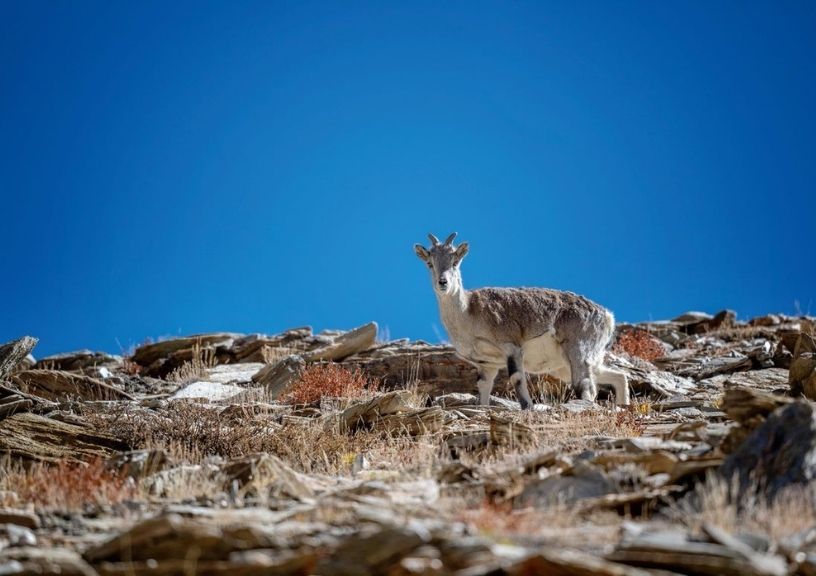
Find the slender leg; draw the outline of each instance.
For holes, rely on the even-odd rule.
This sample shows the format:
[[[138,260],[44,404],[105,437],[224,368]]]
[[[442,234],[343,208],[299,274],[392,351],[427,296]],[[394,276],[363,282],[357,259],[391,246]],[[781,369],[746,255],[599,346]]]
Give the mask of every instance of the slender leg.
[[[572,386],[581,399],[595,401],[597,397],[597,387],[593,379],[592,369],[589,364],[584,358],[578,346],[574,344],[566,347],[565,352],[570,363]]]
[[[509,381],[514,385],[517,398],[520,404],[521,409],[528,409],[532,408],[532,402],[527,388],[526,379],[523,366],[523,359],[520,347],[512,355],[508,356],[507,363],[508,367]]]
[[[490,405],[490,396],[498,370],[494,367],[480,366],[478,369],[478,381],[477,386],[479,391],[480,401],[481,405]]]
[[[615,393],[616,405],[628,405],[630,402],[630,393],[626,374],[621,371],[601,365],[591,368],[596,382],[600,384],[608,384],[614,387]]]

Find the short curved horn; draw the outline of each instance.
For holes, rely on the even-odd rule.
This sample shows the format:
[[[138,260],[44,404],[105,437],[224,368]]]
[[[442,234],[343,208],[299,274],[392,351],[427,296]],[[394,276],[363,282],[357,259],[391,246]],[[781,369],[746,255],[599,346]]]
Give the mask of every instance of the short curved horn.
[[[449,235],[445,242],[445,245],[451,245],[456,236],[457,236],[457,232],[453,232],[453,233]]]
[[[429,233],[428,236],[434,246],[435,246],[439,245],[439,241],[437,237],[436,237],[432,234]]]

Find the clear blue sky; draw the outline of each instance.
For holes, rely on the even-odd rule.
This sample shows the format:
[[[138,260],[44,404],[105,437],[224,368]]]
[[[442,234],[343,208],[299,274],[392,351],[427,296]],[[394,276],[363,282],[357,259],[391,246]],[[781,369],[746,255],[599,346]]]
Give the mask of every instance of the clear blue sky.
[[[148,337],[219,330],[272,333],[296,325],[347,328],[375,319],[394,337],[436,339],[441,326],[429,278],[411,245],[456,230],[472,247],[463,267],[465,286],[538,285],[583,292],[628,321],[670,317],[685,310],[732,308],[741,316],[816,308],[814,241],[816,202],[816,3],[812,2],[317,2],[0,1],[0,8],[0,342],[28,333],[41,338],[38,355],[85,347],[116,352]]]

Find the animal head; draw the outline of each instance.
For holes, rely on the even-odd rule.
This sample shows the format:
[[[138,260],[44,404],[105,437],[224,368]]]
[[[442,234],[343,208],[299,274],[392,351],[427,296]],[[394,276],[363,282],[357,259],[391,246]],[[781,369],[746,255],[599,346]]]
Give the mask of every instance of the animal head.
[[[455,231],[442,243],[432,234],[427,235],[433,244],[427,249],[419,243],[414,246],[417,256],[426,263],[430,271],[434,290],[440,294],[448,294],[454,287],[461,284],[461,276],[458,267],[470,248],[466,242],[455,247],[452,243],[456,235]]]

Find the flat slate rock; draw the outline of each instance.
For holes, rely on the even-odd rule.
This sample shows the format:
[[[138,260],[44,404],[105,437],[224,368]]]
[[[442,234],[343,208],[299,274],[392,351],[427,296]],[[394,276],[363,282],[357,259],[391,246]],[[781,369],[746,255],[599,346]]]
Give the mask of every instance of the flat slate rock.
[[[131,360],[140,365],[147,368],[155,362],[165,359],[181,351],[190,350],[198,344],[203,348],[215,346],[231,346],[235,340],[244,335],[233,333],[212,333],[210,334],[203,334],[165,340],[158,342],[144,345],[137,348]]]
[[[114,366],[120,364],[123,360],[122,356],[108,354],[104,352],[96,352],[89,350],[80,350],[77,351],[48,356],[43,358],[36,362],[35,368],[39,369],[62,370],[74,371],[101,366]]]
[[[6,377],[14,371],[17,367],[31,352],[39,340],[29,336],[24,337],[14,341],[9,342],[0,346],[0,382],[4,381]]]
[[[11,380],[21,391],[31,393],[52,400],[80,399],[85,400],[134,400],[133,396],[105,382],[91,377],[60,370],[51,370],[35,369],[20,372],[12,376]]]
[[[0,421],[0,455],[7,455],[13,460],[56,462],[63,460],[74,461],[85,461],[97,458],[108,458],[121,451],[127,450],[128,446],[119,439],[97,432],[91,429],[30,413],[19,413]]]

